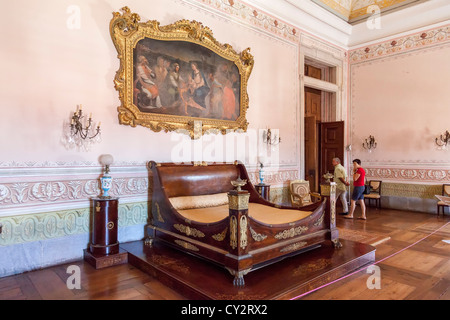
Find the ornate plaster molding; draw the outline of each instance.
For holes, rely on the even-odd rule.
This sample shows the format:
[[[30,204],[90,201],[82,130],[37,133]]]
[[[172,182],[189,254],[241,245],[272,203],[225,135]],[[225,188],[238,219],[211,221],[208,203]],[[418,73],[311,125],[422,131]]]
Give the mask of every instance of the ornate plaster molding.
[[[419,49],[443,43],[450,41],[450,26],[445,26],[423,32],[420,32],[374,44],[349,51],[349,63],[352,64],[363,62],[391,55]]]
[[[73,179],[53,181],[46,177],[42,177],[43,180],[32,182],[27,181],[27,177],[18,177],[15,182],[4,183],[0,184],[0,216],[8,215],[18,207],[42,205],[51,205],[82,200],[88,202],[90,198],[95,197],[101,194],[100,187],[98,179]],[[148,177],[115,177],[113,181],[113,185],[110,191],[111,196],[126,197],[146,196],[148,193]]]
[[[290,42],[298,43],[300,30],[285,22],[261,10],[257,9],[238,0],[196,0],[200,3],[209,8],[220,12],[230,18],[227,19],[237,19],[259,29],[260,30],[276,36],[282,39],[288,40]],[[181,0],[184,4],[192,6],[192,3],[187,3]]]
[[[49,167],[50,163],[38,165],[34,163],[29,167],[10,167],[0,169],[0,217],[13,216],[18,216],[26,214],[38,214],[44,212],[56,211],[70,208],[74,209],[88,207],[91,198],[99,196],[101,192],[99,178],[101,171],[99,166],[92,167],[88,166],[74,167],[70,164],[61,162],[58,166],[52,163],[53,167]],[[125,167],[112,167],[113,182],[110,195],[121,199],[121,203],[127,203],[141,201],[147,201],[151,200],[152,179],[145,165],[130,166]],[[265,182],[275,187],[284,185],[288,180],[298,179],[298,168],[272,168],[268,167],[265,173]],[[248,173],[253,184],[259,183],[259,170],[251,168]]]
[[[450,169],[408,168],[382,167],[365,167],[367,174],[367,178],[376,180],[377,179],[387,181],[409,182],[432,183],[450,183]]]

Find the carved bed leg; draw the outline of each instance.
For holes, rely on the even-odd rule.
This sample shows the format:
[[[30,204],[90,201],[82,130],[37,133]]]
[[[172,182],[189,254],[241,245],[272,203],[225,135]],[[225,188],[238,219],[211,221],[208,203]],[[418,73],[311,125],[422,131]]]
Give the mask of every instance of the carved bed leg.
[[[148,238],[145,238],[144,243],[145,246],[151,247],[153,244],[154,239],[150,237],[146,237]]]
[[[233,281],[233,285],[236,287],[241,287],[245,286],[245,284],[244,277],[242,275],[238,276],[236,275]]]
[[[342,244],[339,240],[338,238],[336,239],[334,239],[332,240],[334,248],[339,249],[340,247],[341,249],[343,245]]]
[[[144,240],[144,245],[150,247],[153,245],[153,242],[155,238],[155,230],[153,226],[151,225],[147,225],[147,235]]]
[[[237,287],[241,287],[245,286],[244,276],[251,270],[251,268],[239,271],[233,270],[229,268],[226,269],[230,272],[230,274],[234,276],[233,283],[234,286]]]

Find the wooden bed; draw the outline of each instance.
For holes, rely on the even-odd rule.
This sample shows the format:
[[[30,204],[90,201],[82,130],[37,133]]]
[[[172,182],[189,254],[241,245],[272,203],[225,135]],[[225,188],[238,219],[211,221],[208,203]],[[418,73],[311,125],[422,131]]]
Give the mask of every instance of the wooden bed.
[[[152,205],[150,222],[146,228],[147,234],[146,245],[151,245],[155,239],[180,250],[215,263],[227,269],[234,276],[233,285],[244,286],[244,274],[296,254],[319,247],[324,241],[332,241],[335,247],[340,247],[335,221],[335,187],[331,187],[330,195],[320,202],[300,208],[276,205],[262,198],[251,183],[245,166],[239,162],[231,163],[191,163],[187,164],[159,163],[152,161],[147,164],[153,175]],[[232,181],[248,180],[246,184],[240,188],[232,185]]]

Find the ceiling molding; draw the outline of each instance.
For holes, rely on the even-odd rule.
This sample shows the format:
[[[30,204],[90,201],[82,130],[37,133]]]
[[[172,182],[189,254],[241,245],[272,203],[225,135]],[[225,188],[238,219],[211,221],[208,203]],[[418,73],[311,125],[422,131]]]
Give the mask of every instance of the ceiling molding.
[[[325,40],[344,49],[347,47],[348,38],[351,34],[352,30],[351,26],[347,23],[333,14],[315,4],[309,0],[242,0],[246,3],[269,14],[281,19],[301,30]]]
[[[359,16],[353,25],[337,15],[324,8],[325,4],[319,5],[317,0],[242,0],[249,4],[279,18],[296,27],[340,47],[348,50],[355,47],[386,38],[428,27],[433,25],[450,23],[448,15],[450,11],[450,0],[415,0],[387,1],[379,16],[367,15]],[[387,7],[388,2],[395,5],[391,7]],[[358,1],[352,0],[352,6]],[[361,0],[360,7],[362,2],[368,2],[368,0]]]
[[[427,29],[436,27],[450,23],[449,15],[450,9],[450,1],[446,0],[435,0],[425,2],[390,13],[386,14],[381,14],[379,28],[375,28],[369,29],[367,23],[360,23],[353,26],[352,35],[348,41],[348,47],[353,48],[371,42],[381,41],[386,38],[395,37],[407,33],[416,32],[421,29]]]

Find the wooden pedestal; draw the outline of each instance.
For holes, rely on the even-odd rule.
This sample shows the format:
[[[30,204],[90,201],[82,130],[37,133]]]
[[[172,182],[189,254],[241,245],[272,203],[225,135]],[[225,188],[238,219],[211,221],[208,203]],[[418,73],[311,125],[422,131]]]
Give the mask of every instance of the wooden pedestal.
[[[126,263],[127,261],[127,252],[120,249],[118,239],[118,198],[93,198],[93,205],[92,228],[92,238],[88,249],[84,250],[84,259],[91,264],[97,269],[119,264]]]
[[[121,249],[128,251],[130,264],[155,277],[168,286],[190,299],[237,300],[284,300],[293,298],[339,278],[359,268],[375,261],[375,248],[369,245],[346,240],[341,240],[343,247],[335,250],[331,243],[326,243],[319,248],[291,257],[273,264],[251,272],[245,276],[245,287],[239,287],[233,286],[233,276],[223,268],[169,247],[155,240],[151,247],[144,245],[144,241],[138,241],[120,244]]]
[[[257,191],[265,200],[270,201],[270,185],[260,183],[260,184],[255,185],[255,187]]]
[[[116,265],[123,264],[128,262],[128,252],[124,250],[119,248],[118,253],[114,254],[106,255],[97,255],[93,254],[87,249],[84,250],[84,260],[91,264],[96,269],[100,269]]]

